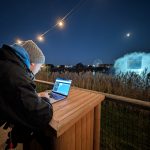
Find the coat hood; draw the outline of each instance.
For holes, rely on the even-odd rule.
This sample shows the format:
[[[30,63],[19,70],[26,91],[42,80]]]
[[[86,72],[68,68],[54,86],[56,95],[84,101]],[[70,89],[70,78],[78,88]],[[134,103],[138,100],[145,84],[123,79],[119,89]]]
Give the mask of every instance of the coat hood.
[[[29,70],[30,67],[30,59],[28,54],[26,50],[21,46],[17,44],[13,44],[15,45],[10,46],[14,52],[18,55],[25,64]]]

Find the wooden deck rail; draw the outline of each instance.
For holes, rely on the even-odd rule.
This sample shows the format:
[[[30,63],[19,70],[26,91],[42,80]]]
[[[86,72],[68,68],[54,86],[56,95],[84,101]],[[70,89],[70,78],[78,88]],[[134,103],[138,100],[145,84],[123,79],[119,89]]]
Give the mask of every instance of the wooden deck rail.
[[[110,99],[124,102],[129,103],[136,105],[137,105],[150,108],[150,102],[140,100],[131,98],[123,97],[124,96],[119,96],[111,94],[100,92],[97,92],[99,93],[103,95],[105,95],[105,97]],[[46,84],[51,85],[55,84],[54,83],[46,81],[39,80],[35,80],[35,82]],[[93,91],[91,92],[95,92],[98,93],[96,92],[98,91]],[[92,90],[87,90],[90,91]],[[79,87],[78,89],[80,89]]]
[[[83,89],[75,87],[72,88],[83,92],[84,91],[91,93],[95,93],[95,94],[99,93],[103,95],[105,95],[105,99],[104,103],[102,104],[106,104],[105,102],[112,101],[111,105],[112,104],[121,104],[117,107],[121,107],[121,109],[124,105],[124,108],[122,111],[123,111],[120,115],[122,115],[121,118],[122,121],[125,122],[124,120],[126,117],[123,113],[124,111],[127,112],[124,109],[131,111],[130,117],[129,118],[133,117],[134,113],[135,108],[137,108],[137,110],[135,111],[146,110],[145,112],[147,112],[145,118],[146,117],[148,117],[148,113],[150,109],[150,102],[146,101],[144,101],[136,99],[129,98],[121,96],[119,96],[111,94],[104,93],[88,90]],[[124,130],[126,130],[131,133],[130,138],[134,138],[135,134],[136,133],[132,133],[133,132],[131,131],[135,129],[133,128],[138,128],[139,132],[141,129],[138,125],[134,124],[134,121],[130,120],[130,124],[134,125],[131,128],[133,129],[131,130],[128,129],[129,124],[125,123],[123,127],[120,123],[119,127],[118,127],[112,122],[117,121],[118,121],[116,117],[116,111],[118,110],[114,110],[114,112],[109,116],[109,112],[110,110],[107,110],[107,119],[109,119],[109,122],[113,128],[111,128],[112,132],[114,132],[114,130],[116,130],[115,132],[116,132],[120,129],[118,128],[124,128]],[[105,133],[107,129],[106,128],[104,124],[106,123],[106,120],[103,117],[104,117],[103,115],[105,114],[102,114],[103,122],[103,127],[101,131],[103,131],[104,129]],[[111,137],[109,137],[108,132],[107,135],[102,134],[102,135],[101,139],[105,140],[106,138],[111,139]],[[94,136],[95,139],[92,141],[95,141],[99,139],[98,135]],[[121,141],[115,141],[115,140],[113,141],[114,147],[112,148],[115,148],[115,142],[121,143]],[[129,110],[128,109],[128,105],[129,106],[133,108],[134,108],[133,111]],[[94,129],[97,129],[96,133],[98,133],[100,129],[94,126]],[[142,138],[137,139],[141,142],[145,139],[146,140],[147,140],[145,136],[144,139],[140,139]],[[100,126],[100,121],[98,121],[95,124],[95,125]],[[115,107],[111,106],[113,107],[109,108],[112,110],[112,108],[115,109],[117,109],[116,105],[114,105]],[[123,142],[126,142],[128,141],[128,138],[129,134],[124,140],[127,140]],[[134,139],[129,143],[134,145],[135,144],[131,142],[134,140],[136,139]],[[103,145],[104,147],[105,142],[104,141],[100,141],[104,144]],[[110,133],[109,132],[110,136],[112,135],[115,133]],[[141,145],[142,148],[147,145]],[[148,133],[146,131],[145,133],[146,129],[145,129],[144,134]],[[143,111],[141,112],[140,112],[140,116],[141,116]],[[111,118],[110,116],[115,116],[114,118]],[[109,143],[107,143],[108,146],[105,145],[107,147],[109,147]],[[105,107],[105,105],[103,105],[103,110]],[[98,110],[99,109],[95,109],[94,111]],[[119,135],[119,133],[117,133],[115,134]],[[140,133],[138,132],[138,134],[142,134]],[[141,123],[139,120],[138,122]],[[96,115],[95,118],[97,118]],[[101,116],[97,117],[100,118],[100,117]],[[138,116],[135,117],[138,118]],[[144,123],[144,122],[142,123],[143,125]],[[107,107],[108,108],[108,104]],[[137,115],[139,114],[137,111],[138,114]],[[96,114],[98,114],[97,112]],[[96,122],[96,120],[94,121]],[[97,141],[96,143],[98,143]],[[96,145],[95,143],[94,145]],[[99,114],[100,116],[100,113]],[[143,115],[144,117],[144,114]],[[113,120],[114,119],[116,120]],[[109,127],[110,129],[110,126]],[[124,136],[124,133],[123,134]],[[126,145],[127,147],[127,144]]]
[[[51,85],[55,84],[52,82],[51,82],[40,80],[35,79],[34,81],[40,83]]]

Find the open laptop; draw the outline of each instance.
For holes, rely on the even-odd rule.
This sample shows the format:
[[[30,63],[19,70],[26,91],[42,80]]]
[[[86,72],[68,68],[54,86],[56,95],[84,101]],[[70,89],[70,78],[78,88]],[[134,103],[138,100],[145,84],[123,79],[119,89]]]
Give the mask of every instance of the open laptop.
[[[72,81],[73,80],[66,80],[58,78],[57,78],[54,84],[52,91],[49,93],[50,97],[49,100],[50,98],[50,103],[58,102],[59,101],[64,99],[68,96],[70,89]]]

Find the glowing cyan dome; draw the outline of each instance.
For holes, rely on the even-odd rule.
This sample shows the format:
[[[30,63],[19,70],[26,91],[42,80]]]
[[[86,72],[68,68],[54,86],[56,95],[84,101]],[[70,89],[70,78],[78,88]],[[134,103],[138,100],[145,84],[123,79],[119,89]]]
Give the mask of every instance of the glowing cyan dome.
[[[150,53],[143,53],[145,52],[139,53],[135,52],[133,53],[127,54],[124,56],[116,60],[114,66],[116,74],[121,73],[134,72],[140,75],[143,71],[147,70],[147,74],[148,73],[150,72]]]

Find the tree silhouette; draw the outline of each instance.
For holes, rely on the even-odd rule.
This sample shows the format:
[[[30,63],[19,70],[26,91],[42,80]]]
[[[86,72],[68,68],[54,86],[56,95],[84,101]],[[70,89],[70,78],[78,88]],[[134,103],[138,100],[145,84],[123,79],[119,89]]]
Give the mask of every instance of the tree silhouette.
[[[80,62],[81,63],[77,63],[75,66],[75,68],[77,72],[81,72],[85,70],[85,66]]]

